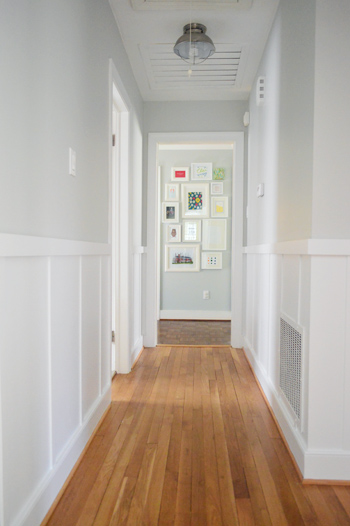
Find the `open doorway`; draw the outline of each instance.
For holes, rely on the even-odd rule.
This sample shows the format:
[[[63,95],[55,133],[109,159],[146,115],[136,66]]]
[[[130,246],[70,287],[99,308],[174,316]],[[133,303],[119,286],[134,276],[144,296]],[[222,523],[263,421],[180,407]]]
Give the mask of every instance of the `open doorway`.
[[[145,345],[155,346],[158,341],[158,319],[184,319],[184,310],[193,310],[188,319],[194,320],[193,311],[197,310],[201,311],[200,320],[219,320],[232,321],[230,344],[240,348],[242,344],[242,271],[243,177],[243,133],[218,132],[176,133],[149,134],[148,208],[147,267],[147,286],[146,299],[147,303]],[[191,309],[186,309],[186,302],[192,301],[189,297],[181,303],[181,299],[173,297],[178,303],[172,303],[173,308],[163,308],[172,304],[166,304],[162,289],[161,276],[170,275],[175,256],[186,261],[192,260],[193,271],[175,271],[173,275],[180,276],[193,276],[186,281],[190,284],[212,275],[211,290],[206,285],[207,281],[200,284],[200,301],[203,301],[203,291],[212,290],[215,296],[216,288],[214,274],[220,270],[209,270],[205,277],[202,258],[210,255],[214,260],[214,265],[225,259],[229,263],[226,267],[229,277],[226,281],[226,301],[219,307],[198,309],[191,302]],[[211,151],[228,151],[233,165],[227,170],[233,174],[230,182],[226,181],[226,188],[215,196],[211,191],[211,183],[221,179],[212,179],[197,181],[208,185],[201,189],[206,195],[207,208],[200,220],[205,242],[183,242],[183,229],[189,226],[182,224],[182,220],[194,223],[198,218],[185,216],[185,209],[188,195],[187,191],[196,193],[197,188],[190,186],[196,182],[189,173],[193,165],[211,161],[204,159]],[[162,164],[162,153],[166,149],[175,152],[181,149],[184,161],[182,167],[180,159],[170,161],[171,165],[166,166],[167,174],[172,173],[172,168],[188,168],[188,173],[179,175],[188,179],[181,184],[186,189],[178,188],[178,206],[167,205],[165,192],[172,190],[171,185],[173,181],[160,183]],[[162,237],[169,235],[164,227],[163,219],[178,220],[174,223],[181,232],[181,249],[183,253],[175,254],[170,243],[162,243]],[[226,197],[218,201],[217,215],[212,214],[212,197]],[[223,209],[227,200],[227,210],[233,211],[229,218]],[[222,168],[219,160],[210,167]],[[185,159],[185,152],[189,153],[192,160]],[[229,183],[231,196],[225,194]],[[200,156],[194,160],[193,150]],[[222,237],[226,240],[226,248],[222,244]],[[195,280],[194,275],[201,276]]]
[[[124,219],[128,217],[129,209],[128,205],[129,197],[129,145],[130,109],[131,105],[128,96],[121,79],[112,61],[110,61],[110,106],[111,153],[110,157],[111,187],[110,196],[111,194],[109,241],[112,246],[112,339],[111,360],[111,373],[128,373],[131,368],[129,349],[129,270],[130,266],[129,241],[129,221]]]
[[[158,153],[158,187],[160,218],[158,241],[159,246],[158,277],[159,306],[158,319],[158,344],[230,345],[231,310],[232,196],[233,143],[215,143],[159,144]]]

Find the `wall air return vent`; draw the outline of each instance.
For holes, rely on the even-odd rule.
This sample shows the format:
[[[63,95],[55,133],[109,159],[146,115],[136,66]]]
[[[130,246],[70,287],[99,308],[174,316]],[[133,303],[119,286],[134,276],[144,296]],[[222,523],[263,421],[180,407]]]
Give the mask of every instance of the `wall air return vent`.
[[[280,320],[280,387],[292,410],[299,422],[301,418],[301,392],[302,370],[302,333],[295,328],[281,317]]]
[[[265,100],[265,77],[258,77],[257,81],[256,90],[256,104],[259,106],[263,104]]]

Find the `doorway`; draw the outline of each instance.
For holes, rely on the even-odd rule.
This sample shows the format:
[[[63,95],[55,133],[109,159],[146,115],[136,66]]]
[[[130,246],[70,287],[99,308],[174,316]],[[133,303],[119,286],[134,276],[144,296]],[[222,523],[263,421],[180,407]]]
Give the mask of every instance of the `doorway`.
[[[160,153],[166,147],[175,149],[178,144],[183,150],[189,149],[195,145],[204,152],[210,148],[219,149],[220,145],[231,150],[233,156],[232,171],[232,207],[234,220],[230,238],[232,255],[229,271],[231,282],[229,293],[231,304],[230,314],[231,322],[231,346],[242,347],[242,257],[243,221],[243,132],[200,132],[198,133],[175,133],[149,134],[148,183],[147,261],[147,274],[146,299],[147,307],[146,318],[145,345],[150,346],[156,345],[158,340],[158,322],[161,304],[160,299],[160,258],[162,249],[160,245],[160,221],[165,212],[160,205],[160,194],[158,178],[159,177]],[[192,253],[201,260],[201,252],[194,248]],[[212,319],[212,314],[206,318]],[[197,262],[201,266],[201,261]]]
[[[112,337],[111,360],[111,373],[129,373],[131,368],[129,348],[129,291],[130,287],[129,280],[130,257],[129,244],[129,221],[124,219],[128,217],[129,187],[129,129],[130,109],[131,105],[121,79],[112,61],[110,61],[110,171],[111,175],[110,186],[111,201],[110,205],[109,232],[109,241],[112,246],[112,269],[111,276],[112,296]]]

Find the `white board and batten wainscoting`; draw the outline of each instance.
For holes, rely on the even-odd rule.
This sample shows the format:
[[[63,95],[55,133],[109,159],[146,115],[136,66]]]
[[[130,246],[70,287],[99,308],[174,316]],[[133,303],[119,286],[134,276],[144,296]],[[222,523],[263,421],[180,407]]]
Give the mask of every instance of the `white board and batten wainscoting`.
[[[303,239],[303,240],[245,247],[244,252],[246,303],[244,321],[244,348],[276,416],[304,478],[308,480],[349,481],[350,477],[350,266],[350,240]],[[281,379],[284,373],[283,353],[286,325],[293,340],[290,344],[291,352],[287,358],[287,385],[282,385]]]
[[[0,525],[19,526],[32,526],[40,524],[110,403],[111,371],[111,244],[107,244],[7,234],[0,234],[0,319],[1,323],[0,338]],[[133,255],[131,273],[134,279],[134,306],[131,324],[129,363],[133,363],[142,349],[140,292],[141,288],[141,262],[144,249],[135,247]]]
[[[0,523],[8,525],[39,525],[110,402],[111,362],[111,245],[105,244],[5,234],[0,234],[0,317],[1,321],[0,342],[1,443],[0,452]]]

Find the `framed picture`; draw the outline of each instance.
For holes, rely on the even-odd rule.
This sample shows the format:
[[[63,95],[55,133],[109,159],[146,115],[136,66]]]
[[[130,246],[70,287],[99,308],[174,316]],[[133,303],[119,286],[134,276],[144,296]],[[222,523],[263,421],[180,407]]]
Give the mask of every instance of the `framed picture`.
[[[214,195],[222,195],[223,193],[223,182],[212,182],[211,185],[211,194]]]
[[[226,250],[226,219],[204,219],[203,222],[203,237],[202,246],[203,250],[215,251],[218,250]]]
[[[179,224],[167,224],[166,227],[166,242],[169,243],[180,243],[181,241],[181,225]]]
[[[165,271],[186,272],[198,272],[200,269],[200,250],[199,245],[186,245],[180,244],[178,245],[165,245]]]
[[[209,183],[197,184],[193,184],[182,184],[182,215],[184,218],[209,217]]]
[[[184,221],[183,226],[183,242],[200,242],[201,240],[201,220],[187,220],[189,221]]]
[[[222,269],[222,252],[202,252],[202,256],[201,267],[203,269],[209,270]]]
[[[223,168],[215,168],[213,171],[213,179],[216,180],[224,180],[225,178],[225,169]]]
[[[214,217],[228,217],[228,196],[223,196],[219,197],[211,197],[211,216]]]
[[[189,167],[172,167],[171,172],[171,180],[180,182],[183,181],[188,181],[189,179]]]
[[[179,221],[179,203],[171,202],[163,202],[162,205],[162,221],[166,223],[175,223]]]
[[[192,163],[191,166],[191,180],[195,181],[212,180],[212,163]]]
[[[179,201],[179,191],[180,185],[178,184],[165,184],[165,201]]]

